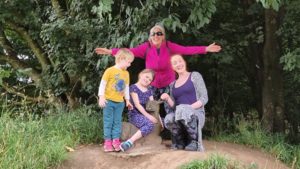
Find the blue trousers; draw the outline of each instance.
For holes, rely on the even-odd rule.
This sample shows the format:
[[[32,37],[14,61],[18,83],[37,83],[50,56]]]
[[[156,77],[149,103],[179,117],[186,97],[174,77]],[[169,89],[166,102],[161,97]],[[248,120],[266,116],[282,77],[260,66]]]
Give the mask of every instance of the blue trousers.
[[[116,102],[109,100],[107,100],[107,104],[106,105],[103,109],[103,122],[104,128],[103,126],[104,134],[104,138],[105,140],[110,139],[108,140],[120,138],[121,134],[122,120],[122,114],[124,107],[125,103],[123,102]]]

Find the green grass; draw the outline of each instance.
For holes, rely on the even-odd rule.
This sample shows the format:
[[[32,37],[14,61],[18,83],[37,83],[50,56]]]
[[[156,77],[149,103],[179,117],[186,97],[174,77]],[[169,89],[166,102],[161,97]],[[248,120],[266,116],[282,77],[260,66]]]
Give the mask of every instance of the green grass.
[[[212,154],[205,160],[195,160],[187,164],[182,165],[180,168],[183,169],[256,169],[258,168],[256,164],[252,164],[248,166],[244,166],[239,163],[239,162],[228,159],[226,156],[224,156],[217,154]]]
[[[293,145],[286,143],[284,136],[279,134],[273,135],[269,134],[263,130],[259,123],[260,122],[252,122],[252,123],[241,120],[237,127],[237,132],[232,134],[223,133],[213,138],[214,140],[221,141],[231,142],[239,144],[242,144],[261,149],[266,152],[271,154],[292,168],[296,169],[300,168],[300,145]]]
[[[58,165],[65,159],[67,154],[66,147],[74,147],[79,144],[99,143],[102,139],[102,123],[101,116],[91,108],[85,107],[73,112],[66,113],[65,111],[51,113],[52,115],[46,117],[38,118],[34,116],[23,116],[11,118],[12,110],[1,111],[0,118],[0,169],[42,169],[52,167]],[[237,132],[232,134],[222,134],[213,139],[220,141],[225,141],[243,144],[265,150],[266,152],[270,153],[293,168],[300,168],[300,146],[287,144],[284,137],[280,135],[270,135],[263,131],[258,123],[252,123],[240,121],[237,127]],[[254,169],[258,167],[254,164],[246,167],[238,164],[219,155],[213,155],[206,160],[202,161],[194,161],[183,166],[184,169],[209,168],[221,169],[224,168],[234,169],[238,167],[243,167],[249,169]]]
[[[63,161],[66,157],[67,152],[65,146],[72,147],[80,143],[94,143],[102,140],[102,125],[98,113],[92,113],[90,109],[86,108],[82,108],[74,112],[67,113],[63,112],[57,113],[53,115],[35,120],[32,116],[27,119],[21,118],[10,118],[9,116],[11,112],[2,113],[0,120],[0,169],[42,169],[57,165]]]

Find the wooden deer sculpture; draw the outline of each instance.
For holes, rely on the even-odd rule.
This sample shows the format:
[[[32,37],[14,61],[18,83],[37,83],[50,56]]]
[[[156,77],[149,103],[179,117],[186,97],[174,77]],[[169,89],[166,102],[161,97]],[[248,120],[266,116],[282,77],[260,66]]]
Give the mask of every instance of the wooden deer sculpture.
[[[147,136],[140,139],[134,144],[139,145],[143,145],[141,146],[148,145],[160,145],[162,141],[161,136],[160,138],[160,133],[163,128],[163,125],[160,116],[159,112],[160,104],[164,102],[162,101],[151,100],[147,102],[146,107],[146,111],[151,114],[157,119],[158,123],[156,123],[153,131],[148,135]],[[127,122],[123,122],[122,129],[122,134],[121,138],[122,140],[126,140],[132,136],[138,129],[133,125],[132,124]]]
[[[163,128],[163,124],[161,119],[159,111],[160,107],[160,104],[164,102],[160,100],[156,101],[157,100],[150,100],[152,101],[148,101],[146,105],[146,111],[150,113],[157,119],[158,123],[156,123],[153,131],[147,136],[146,137],[145,144],[161,144],[162,140],[162,138],[160,136],[160,132],[161,132]]]

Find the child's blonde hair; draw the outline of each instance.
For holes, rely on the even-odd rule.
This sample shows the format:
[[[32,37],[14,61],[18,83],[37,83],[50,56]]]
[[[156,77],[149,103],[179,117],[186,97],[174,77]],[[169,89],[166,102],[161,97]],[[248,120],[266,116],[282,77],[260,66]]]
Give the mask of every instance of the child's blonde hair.
[[[151,73],[152,77],[152,81],[154,79],[155,73],[152,69],[144,69],[138,74],[138,78],[140,78],[140,75],[146,73]]]
[[[129,49],[125,48],[122,48],[116,53],[115,58],[115,63],[118,63],[122,60],[126,60],[133,61],[134,59],[134,55]]]

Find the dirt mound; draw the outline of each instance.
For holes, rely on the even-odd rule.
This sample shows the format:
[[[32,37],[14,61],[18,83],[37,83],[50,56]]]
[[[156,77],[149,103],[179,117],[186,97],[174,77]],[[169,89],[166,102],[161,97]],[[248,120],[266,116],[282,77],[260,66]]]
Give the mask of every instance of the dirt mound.
[[[185,163],[189,162],[196,159],[202,160],[207,158],[211,154],[216,153],[225,156],[230,159],[236,160],[244,164],[249,165],[255,163],[259,168],[266,169],[288,169],[288,167],[269,155],[258,150],[245,147],[245,146],[228,143],[224,143],[208,141],[204,141],[204,145],[207,151],[203,152],[191,152],[180,150],[171,150],[165,146],[145,147],[136,147],[125,153],[121,152],[104,153],[101,145],[95,145],[79,146],[74,152],[70,152],[68,160],[62,163],[57,169],[132,169],[174,169]]]

